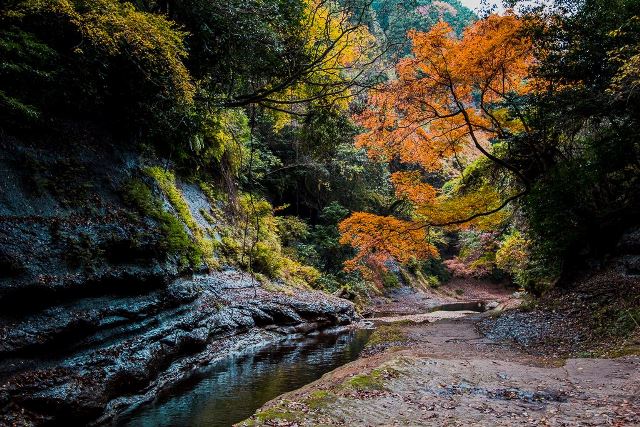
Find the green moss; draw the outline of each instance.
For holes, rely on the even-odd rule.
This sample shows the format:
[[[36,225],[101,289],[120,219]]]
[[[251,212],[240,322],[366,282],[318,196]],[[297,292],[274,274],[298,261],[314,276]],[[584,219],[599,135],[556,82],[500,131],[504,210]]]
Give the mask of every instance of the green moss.
[[[208,212],[204,209],[200,209],[200,212],[204,219],[211,225],[215,225],[216,223],[216,221],[214,217]]]
[[[253,425],[260,424],[264,423],[268,421],[278,420],[291,421],[297,418],[298,414],[297,412],[288,410],[281,406],[277,406],[268,408],[255,414],[254,416],[255,422],[251,423],[252,420],[246,424],[249,425]]]
[[[629,356],[640,356],[640,345],[626,345],[617,349],[607,352],[604,356],[612,358],[615,358]]]
[[[161,202],[153,194],[150,188],[142,180],[133,179],[125,186],[123,195],[126,203],[137,208],[141,214],[157,221],[161,232],[162,236],[159,240],[163,250],[172,255],[178,256],[180,263],[184,266],[201,264],[202,260],[201,252],[193,244],[180,221],[174,216],[163,210]]]
[[[267,425],[281,425],[274,423],[281,422],[290,422],[304,417],[307,411],[301,411],[297,409],[290,409],[289,406],[293,403],[297,405],[301,404],[310,410],[316,411],[325,408],[335,402],[337,396],[329,391],[319,390],[312,393],[307,397],[298,403],[287,401],[281,401],[277,406],[270,407],[258,412],[251,418],[238,423],[238,425],[248,426]]]
[[[136,179],[131,179],[124,188],[123,196],[126,203],[131,206],[135,206],[144,216],[155,217],[160,207],[158,200],[154,198],[153,194],[147,185],[143,182]]]
[[[371,371],[370,373],[357,375],[344,382],[343,387],[361,391],[374,390],[385,390],[386,388],[384,382],[386,378],[396,378],[399,376],[399,372],[394,369],[388,368],[378,368]]]
[[[172,172],[164,170],[160,167],[155,166],[145,169],[145,172],[154,179],[161,190],[167,197],[169,201],[178,214],[180,218],[191,230],[198,229],[198,226],[190,211],[189,207],[182,194],[177,187],[174,174]]]
[[[384,383],[379,373],[373,370],[370,374],[363,374],[357,375],[347,381],[345,387],[355,389],[360,391],[373,390],[384,390]]]
[[[228,196],[223,192],[219,189],[208,183],[200,182],[199,185],[200,188],[207,198],[210,204],[214,205],[218,202],[227,200]]]
[[[317,390],[310,394],[304,402],[309,409],[316,410],[326,407],[330,405],[336,401],[337,396],[330,392],[323,390]]]
[[[373,333],[367,343],[366,347],[373,347],[377,345],[399,342],[407,341],[407,337],[401,326],[397,323],[389,325],[383,325],[377,328]]]
[[[191,232],[201,259],[210,267],[217,267],[218,264],[214,257],[215,243],[209,238],[205,236],[204,231],[197,223],[192,214],[190,208],[176,184],[175,175],[171,172],[156,166],[145,169],[146,173],[153,178],[160,189],[168,199],[170,203],[177,213],[180,220],[188,227]]]

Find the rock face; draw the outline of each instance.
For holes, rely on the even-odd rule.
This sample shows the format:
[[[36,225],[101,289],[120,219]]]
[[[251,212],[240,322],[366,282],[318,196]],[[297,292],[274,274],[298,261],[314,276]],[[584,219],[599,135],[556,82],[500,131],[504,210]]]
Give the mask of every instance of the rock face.
[[[160,251],[160,234],[156,223],[140,215],[132,208],[124,203],[122,192],[127,182],[139,173],[139,161],[135,155],[106,140],[104,134],[100,134],[101,145],[76,143],[58,146],[54,153],[47,145],[29,144],[0,136],[0,310],[22,312],[49,305],[53,299],[66,299],[109,292],[119,287],[126,291],[136,288],[151,288],[165,285],[180,273],[177,262]],[[93,141],[99,136],[87,133],[70,138],[79,141]]]
[[[351,303],[313,291],[301,291],[292,296],[255,287],[246,275],[230,270],[220,273],[178,280],[162,289],[143,294],[113,297],[89,297],[69,303],[53,306],[32,315],[10,321],[5,319],[0,329],[1,353],[0,417],[9,424],[42,424],[62,420],[78,423],[104,422],[123,410],[152,398],[161,390],[188,376],[194,368],[204,365],[233,351],[296,333],[352,322],[357,317]]]
[[[155,220],[143,216],[124,201],[122,190],[132,178],[143,179],[139,157],[110,142],[103,131],[66,129],[63,133],[76,143],[62,144],[53,152],[50,144],[28,144],[0,134],[0,425],[83,424],[105,422],[125,409],[156,396],[157,392],[188,376],[194,368],[241,349],[292,334],[351,322],[356,316],[352,303],[314,291],[296,291],[292,296],[255,287],[248,277],[232,270],[196,276],[176,258],[162,251],[162,235]],[[179,182],[194,220],[201,221],[201,212],[208,209],[208,200],[196,186]],[[165,209],[177,217],[165,200]]]

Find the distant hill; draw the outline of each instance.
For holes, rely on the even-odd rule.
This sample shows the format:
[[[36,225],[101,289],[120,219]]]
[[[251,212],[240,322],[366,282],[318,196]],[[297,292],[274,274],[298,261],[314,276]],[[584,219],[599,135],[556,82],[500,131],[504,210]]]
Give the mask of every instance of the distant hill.
[[[371,4],[372,18],[378,31],[383,33],[389,42],[395,45],[403,45],[399,51],[393,49],[402,56],[410,52],[410,45],[407,38],[407,32],[413,29],[423,31],[427,31],[436,23],[442,20],[450,24],[456,33],[461,34],[465,27],[477,19],[474,12],[461,4],[459,0],[374,0]]]

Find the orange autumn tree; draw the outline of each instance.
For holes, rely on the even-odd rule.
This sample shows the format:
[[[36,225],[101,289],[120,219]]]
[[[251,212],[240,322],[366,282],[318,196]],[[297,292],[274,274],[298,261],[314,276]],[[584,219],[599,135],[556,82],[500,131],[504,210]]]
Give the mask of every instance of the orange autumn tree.
[[[412,257],[423,259],[437,255],[437,251],[429,237],[431,227],[460,227],[476,225],[499,213],[507,204],[527,191],[529,185],[522,173],[493,152],[493,143],[507,136],[528,131],[523,115],[518,112],[515,100],[530,90],[526,79],[531,63],[531,42],[522,32],[523,23],[512,13],[503,16],[491,15],[473,24],[458,39],[446,22],[437,23],[429,32],[410,32],[413,55],[396,64],[396,79],[371,92],[367,108],[356,120],[366,129],[356,140],[356,146],[365,148],[373,159],[403,164],[402,171],[393,173],[391,179],[397,197],[408,201],[413,208],[410,218],[400,218],[356,212],[340,224],[341,242],[357,249],[357,255],[345,264],[346,269],[353,269],[373,261],[379,265],[390,257],[404,263]],[[424,178],[427,174],[437,174],[451,178],[452,165],[462,168],[481,155],[507,173],[512,183],[513,194],[505,194],[489,184],[470,191],[444,191],[427,183]]]

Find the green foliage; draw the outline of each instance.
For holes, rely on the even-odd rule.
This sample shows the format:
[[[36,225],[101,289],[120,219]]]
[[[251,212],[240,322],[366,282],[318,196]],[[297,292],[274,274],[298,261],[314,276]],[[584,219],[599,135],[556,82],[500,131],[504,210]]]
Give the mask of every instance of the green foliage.
[[[201,171],[213,168],[220,173],[224,172],[233,178],[237,178],[242,164],[246,162],[248,155],[249,131],[248,118],[242,109],[218,109],[214,111],[207,111],[206,109],[201,112],[195,112],[190,115],[193,130],[193,134],[189,137],[189,145],[177,146],[180,150],[178,154],[179,160],[188,167],[188,172],[195,174]]]
[[[211,225],[215,225],[216,224],[216,220],[210,213],[203,209],[200,209],[200,213],[205,220]]]
[[[18,0],[8,3],[0,17],[4,29],[0,34],[0,49],[9,61],[3,64],[1,90],[5,112],[15,121],[42,117],[55,118],[70,114],[89,116],[100,120],[111,118],[124,130],[131,124],[144,126],[160,135],[169,131],[192,103],[195,90],[188,71],[182,61],[187,56],[183,44],[184,34],[162,16],[138,11],[130,3],[113,0],[55,0],[51,1]]]
[[[304,43],[301,39],[300,26],[304,11],[304,3],[299,1],[259,0],[232,0],[224,2],[214,2],[207,0],[185,0],[171,3],[170,17],[185,29],[188,34],[186,42],[190,55],[188,61],[189,67],[196,78],[204,83],[209,91],[213,93],[228,92],[230,88],[234,94],[252,91],[251,85],[259,81],[268,80],[289,74],[296,61],[302,61]],[[166,13],[166,8],[161,1],[131,1],[149,13]]]
[[[383,271],[382,274],[382,282],[384,287],[388,289],[391,288],[396,288],[400,286],[400,283],[398,278],[395,273],[394,273],[390,271]]]
[[[292,246],[305,239],[309,236],[309,228],[306,222],[299,218],[294,216],[282,216],[280,217],[276,217],[276,222],[279,236],[283,245],[288,246]]]
[[[235,213],[234,224],[223,228],[220,249],[226,262],[240,266],[246,269],[250,268],[256,275],[264,275],[266,280],[271,279],[284,282],[288,286],[303,288],[314,284],[320,275],[316,269],[301,263],[294,248],[288,247],[287,243],[292,245],[299,233],[305,234],[306,224],[297,218],[289,217],[275,217],[273,208],[266,200],[255,198],[248,194],[241,194],[238,200],[239,211]]]
[[[351,210],[365,204],[381,207],[386,201],[385,168],[369,161],[363,152],[354,148],[351,141],[357,130],[345,112],[346,101],[327,96],[346,77],[331,66],[328,71],[304,74],[320,48],[329,46],[337,21],[308,28],[309,2],[272,0],[217,2],[194,0],[175,2],[128,0],[9,0],[0,13],[0,114],[2,131],[46,134],[49,145],[48,131],[70,127],[82,133],[88,127],[109,140],[145,150],[147,157],[163,156],[180,177],[214,183],[200,186],[217,210],[225,204],[240,211],[235,225],[219,226],[221,214],[204,210],[200,214],[212,227],[201,226],[193,216],[172,172],[154,166],[143,171],[153,180],[171,206],[169,213],[145,183],[133,181],[127,185],[125,199],[144,216],[156,221],[162,234],[161,250],[179,257],[184,265],[215,264],[214,251],[220,251],[228,261],[247,268],[250,257],[256,272],[301,285],[316,282],[319,268],[332,272],[342,287],[349,281],[338,272],[347,250],[338,244],[337,221]],[[294,109],[308,114],[296,120],[281,120],[261,107],[304,87],[304,94],[320,95]],[[32,180],[43,189],[59,185],[40,172]],[[275,205],[290,205],[282,218],[276,218],[267,199]],[[331,5],[331,17],[346,17],[339,2]],[[214,229],[222,235],[219,248],[211,238]],[[255,195],[252,203],[247,196],[235,197],[244,191]]]
[[[339,240],[340,236],[337,225],[349,212],[337,202],[332,202],[323,209],[320,215],[320,223],[312,227],[306,238],[299,247],[299,252],[303,260],[327,272],[332,272],[336,273],[341,269],[342,263],[352,255],[351,250],[339,244]]]
[[[463,277],[492,277],[496,278],[497,274],[495,260],[495,254],[498,248],[498,232],[490,232],[480,231],[473,229],[458,232],[458,240],[459,254],[454,258],[446,261],[445,263],[454,276]]]
[[[218,207],[221,202],[228,201],[228,195],[224,193],[221,189],[207,182],[201,181],[200,180],[199,185],[200,189],[205,195],[211,206]]]
[[[404,56],[410,54],[410,44],[407,37],[407,32],[411,30],[428,31],[433,25],[442,20],[448,23],[456,33],[461,34],[465,27],[477,19],[474,13],[457,0],[436,1],[430,0],[374,0],[371,5],[376,17],[376,23],[394,48],[388,55],[395,55]]]
[[[198,225],[172,173],[157,167],[146,169],[177,214],[167,213],[149,188],[139,180],[128,184],[125,198],[143,214],[159,223],[164,249],[191,265],[216,265],[214,253],[218,249],[227,260],[247,268],[251,258],[254,272],[300,285],[309,284],[356,299],[366,294],[361,278],[341,272],[342,262],[352,256],[351,249],[340,246],[337,223],[354,210],[411,216],[390,190],[387,165],[374,163],[352,143],[359,130],[344,111],[322,96],[301,105],[273,104],[286,98],[297,84],[320,83],[317,76],[305,80],[300,74],[313,55],[304,23],[307,2],[274,0],[187,0],[176,2],[129,0],[9,0],[0,11],[0,124],[3,133],[49,132],[58,123],[73,121],[111,130],[118,141],[147,142],[168,158],[181,175],[218,184],[200,186],[214,205],[225,200],[233,209],[239,192],[236,223],[221,231],[223,243],[217,249],[209,228]],[[532,187],[513,212],[515,231],[506,236],[477,230],[460,233],[460,264],[451,265],[470,274],[494,274],[496,266],[512,275],[515,282],[537,293],[550,286],[568,263],[589,256],[602,256],[620,230],[637,221],[640,204],[640,147],[637,136],[640,28],[638,0],[588,0],[578,3],[565,1],[575,12],[529,22],[538,53],[532,76],[550,83],[548,90],[511,99],[507,105],[491,106],[502,117],[518,117],[534,131],[501,135],[501,141],[491,141],[493,153],[523,171]],[[394,45],[394,54],[406,55],[408,29],[426,30],[442,18],[459,34],[476,17],[456,0],[374,1],[365,15],[372,32]],[[473,194],[490,185],[501,190],[523,187],[482,156],[442,187],[443,194]],[[440,259],[407,265],[412,279],[431,287],[449,279]],[[58,179],[37,165],[32,180],[35,186],[71,203],[63,164]],[[281,105],[303,115],[284,120],[263,106]],[[200,213],[213,228],[220,215],[205,210]],[[397,286],[397,276],[386,274],[381,279],[387,287]],[[350,111],[357,114],[362,107],[356,99]],[[333,85],[340,74],[323,75]],[[313,45],[317,49],[328,44],[324,38]],[[332,6],[337,10],[349,2],[337,2]],[[547,28],[536,27],[536,22],[546,22]],[[285,206],[275,213],[272,206]]]
[[[283,263],[282,255],[277,251],[277,247],[266,242],[257,242],[253,248],[252,256],[253,258],[253,264],[252,266],[254,270],[265,274],[275,279],[280,274]]]
[[[515,283],[524,286],[527,282],[527,272],[529,257],[529,249],[530,243],[518,230],[514,230],[503,238],[499,248],[496,253],[496,266],[511,275]]]
[[[145,171],[149,176],[153,178],[158,186],[167,198],[172,206],[176,211],[180,220],[189,227],[199,254],[203,257],[203,261],[210,267],[216,267],[218,262],[215,260],[214,253],[215,246],[213,241],[205,235],[204,231],[195,220],[187,203],[177,186],[175,176],[172,172],[163,170],[162,168],[156,166],[147,168]]]
[[[409,271],[415,275],[423,276],[432,287],[437,287],[440,283],[448,281],[451,277],[451,274],[444,264],[441,258],[432,258],[425,260],[418,260],[414,258],[406,265]]]
[[[10,123],[17,126],[24,124],[31,124],[41,117],[41,110],[32,104],[38,97],[47,94],[46,87],[51,84],[56,75],[60,60],[56,51],[38,39],[34,34],[14,28],[9,28],[0,32],[0,55],[3,59],[0,69],[0,81],[13,83],[9,85],[3,85],[0,89],[0,115],[5,123]]]
[[[526,112],[529,127],[539,130],[528,137],[511,137],[506,159],[526,171],[531,182],[531,192],[521,201],[530,235],[533,278],[528,282],[533,282],[541,277],[557,276],[563,269],[574,268],[589,257],[600,258],[611,249],[620,231],[636,221],[640,200],[638,180],[640,176],[640,146],[637,137],[639,103],[633,101],[637,94],[626,92],[618,83],[632,77],[637,45],[640,41],[640,29],[636,17],[640,3],[636,0],[588,0],[577,4],[565,2],[575,13],[558,14],[543,21],[549,24],[544,28],[532,24],[531,33],[539,51],[537,68],[533,69],[535,76],[549,81],[549,87],[534,97],[525,97],[520,102],[521,112]],[[541,279],[540,286],[547,287],[552,280]],[[535,22],[539,12],[533,11],[531,23]]]
[[[257,142],[261,152],[265,154],[260,157],[266,159],[272,156],[268,162],[263,163],[264,167],[257,166],[259,181],[269,193],[275,195],[274,204],[290,206],[284,213],[292,213],[326,223],[320,216],[324,208],[334,202],[349,210],[364,209],[379,210],[388,200],[384,197],[391,194],[386,165],[372,162],[363,150],[356,149],[353,144],[353,138],[357,133],[357,128],[345,114],[332,109],[317,107],[311,109],[302,122],[292,122],[277,132],[273,132],[273,124],[264,119],[260,128],[260,134]]]

